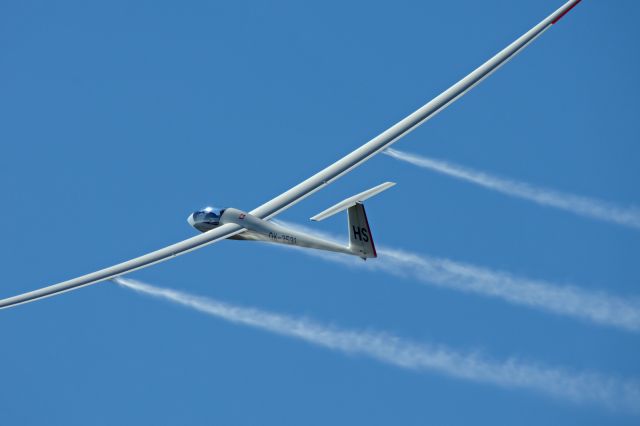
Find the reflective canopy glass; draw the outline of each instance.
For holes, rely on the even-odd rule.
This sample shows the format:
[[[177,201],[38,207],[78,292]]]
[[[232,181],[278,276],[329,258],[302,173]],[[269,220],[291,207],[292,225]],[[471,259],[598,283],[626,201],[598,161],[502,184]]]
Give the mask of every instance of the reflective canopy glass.
[[[212,208],[211,206],[206,208],[198,211],[193,214],[193,217],[196,222],[205,222],[218,223],[221,216],[225,209]]]

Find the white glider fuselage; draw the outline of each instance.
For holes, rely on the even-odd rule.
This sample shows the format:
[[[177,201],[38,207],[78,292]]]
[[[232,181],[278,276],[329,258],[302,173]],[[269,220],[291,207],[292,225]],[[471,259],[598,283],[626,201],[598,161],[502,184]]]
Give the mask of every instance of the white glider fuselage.
[[[267,219],[263,219],[253,214],[233,208],[221,209],[210,207],[192,213],[187,220],[190,225],[199,231],[205,233],[225,225],[239,227],[244,230],[228,238],[230,239],[269,242],[354,255],[364,259],[377,257],[375,246],[363,202],[395,185],[393,182],[385,182],[381,184],[345,199],[311,218],[312,221],[320,221],[346,210],[348,222],[349,245],[345,246],[296,230],[274,223]]]
[[[324,240],[314,236],[282,226],[273,222],[261,219],[246,212],[233,208],[227,208],[220,211],[220,217],[217,225],[214,223],[198,222],[192,218],[198,214],[198,211],[189,217],[188,222],[195,228],[203,232],[218,226],[228,223],[238,224],[247,230],[234,236],[232,239],[269,242],[295,246],[349,254],[361,256],[361,254],[347,246]]]
[[[277,224],[270,221],[261,219],[244,211],[233,208],[219,209],[207,208],[202,210],[195,212],[188,217],[189,224],[201,232],[206,232],[222,225],[230,223],[238,225],[245,229],[244,231],[230,238],[230,239],[268,242],[341,253],[358,256],[364,259],[376,256],[368,223],[350,223],[351,241],[354,237],[358,240],[371,246],[371,250],[362,250],[359,244],[342,245],[316,237],[312,235]]]

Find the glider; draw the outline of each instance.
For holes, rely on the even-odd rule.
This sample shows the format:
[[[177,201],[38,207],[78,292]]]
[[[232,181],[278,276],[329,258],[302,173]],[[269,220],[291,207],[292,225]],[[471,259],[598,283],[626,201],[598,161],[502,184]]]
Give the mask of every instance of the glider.
[[[321,220],[344,210],[348,210],[350,244],[345,246],[323,240],[273,223],[270,219],[326,186],[379,153],[444,109],[502,66],[553,25],[582,0],[570,0],[553,13],[471,73],[429,102],[379,135],[339,160],[285,192],[249,212],[231,208],[223,209],[207,208],[195,212],[188,217],[188,223],[203,233],[196,236],[144,255],[86,275],[26,293],[0,300],[0,309],[22,304],[114,278],[167,260],[225,239],[258,240],[337,252],[358,256],[364,259],[377,257],[363,201],[395,184],[387,182],[349,198],[313,217],[312,220]]]

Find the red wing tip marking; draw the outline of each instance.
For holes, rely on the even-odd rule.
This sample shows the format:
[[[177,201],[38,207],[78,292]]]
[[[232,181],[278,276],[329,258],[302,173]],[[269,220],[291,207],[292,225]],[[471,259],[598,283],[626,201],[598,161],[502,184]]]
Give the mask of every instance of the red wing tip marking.
[[[569,7],[554,20],[550,23],[552,24],[555,24],[580,2],[582,0],[579,0],[577,1]]]

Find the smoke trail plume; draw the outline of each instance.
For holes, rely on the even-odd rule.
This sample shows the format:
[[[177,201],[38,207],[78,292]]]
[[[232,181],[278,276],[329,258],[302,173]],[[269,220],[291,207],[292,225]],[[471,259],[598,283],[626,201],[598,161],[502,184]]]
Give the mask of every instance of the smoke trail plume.
[[[301,250],[305,254],[353,267],[381,270],[395,276],[412,278],[426,284],[497,298],[510,303],[527,306],[566,316],[590,321],[597,324],[616,327],[640,333],[640,299],[636,297],[622,297],[611,295],[602,291],[589,291],[577,287],[518,277],[503,271],[498,271],[448,259],[416,254],[391,248],[379,247],[379,257],[371,262],[366,262],[346,256],[317,250]],[[308,233],[315,233],[329,240],[336,240],[334,236],[323,234],[304,226],[287,222],[279,221],[282,225]]]
[[[448,162],[420,156],[388,148],[384,153],[396,159],[424,168],[463,180],[509,195],[532,201],[541,205],[550,206],[584,216],[634,228],[640,229],[640,208],[635,207],[625,208],[608,203],[604,201],[534,186],[529,184],[495,176]]]
[[[431,371],[466,380],[492,384],[508,388],[519,388],[531,390],[579,403],[596,403],[612,408],[640,412],[640,385],[637,381],[625,380],[594,373],[574,373],[561,369],[531,364],[515,359],[500,361],[492,360],[474,353],[466,354],[441,346],[414,343],[389,334],[350,330],[324,325],[309,319],[279,314],[257,309],[239,306],[170,289],[160,288],[131,279],[115,278],[115,282],[127,288],[149,295],[171,301],[231,322],[261,329],[285,336],[300,339],[306,342],[349,354],[367,356],[398,367],[419,371]]]

